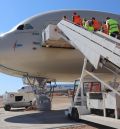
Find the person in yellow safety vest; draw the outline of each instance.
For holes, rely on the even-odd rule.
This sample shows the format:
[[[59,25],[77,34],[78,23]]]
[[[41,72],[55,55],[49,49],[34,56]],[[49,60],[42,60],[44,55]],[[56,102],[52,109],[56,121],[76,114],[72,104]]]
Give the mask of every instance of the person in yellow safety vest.
[[[87,20],[85,23],[85,29],[92,32],[94,31],[93,23],[92,20]]]
[[[119,35],[118,33],[117,39],[120,39],[120,25],[118,25],[119,29]]]
[[[109,33],[109,35],[113,37],[117,37],[119,33],[119,30],[118,21],[115,20],[110,18],[111,17],[107,17],[106,19],[106,23]]]

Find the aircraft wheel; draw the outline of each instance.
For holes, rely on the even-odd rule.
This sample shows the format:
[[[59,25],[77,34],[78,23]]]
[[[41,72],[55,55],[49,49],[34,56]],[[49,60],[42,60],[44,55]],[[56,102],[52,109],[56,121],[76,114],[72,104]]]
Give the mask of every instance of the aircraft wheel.
[[[30,106],[26,106],[25,109],[26,109]]]
[[[11,106],[9,105],[5,105],[4,107],[5,111],[10,111],[11,110]]]

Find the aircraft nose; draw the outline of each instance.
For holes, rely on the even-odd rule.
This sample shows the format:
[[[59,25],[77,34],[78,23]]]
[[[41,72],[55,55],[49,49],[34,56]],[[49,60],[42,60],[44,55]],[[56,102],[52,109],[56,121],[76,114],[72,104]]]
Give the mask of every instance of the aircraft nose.
[[[1,51],[4,44],[4,40],[2,36],[0,34],[0,49]]]
[[[12,46],[14,42],[14,38],[12,33],[4,33],[0,35],[0,49],[2,52],[2,50],[4,51],[8,51],[9,48],[10,50],[11,44]]]
[[[11,40],[9,35],[7,34],[1,34],[0,37],[0,57],[2,57],[9,53],[11,45]]]
[[[5,42],[4,37],[0,36],[0,55],[2,55],[5,51]]]
[[[13,41],[13,36],[12,38],[10,34],[3,34],[1,35],[0,36],[0,65],[3,65],[7,66],[8,65],[8,61],[11,61],[11,59],[13,56],[14,50],[13,46],[14,42]]]

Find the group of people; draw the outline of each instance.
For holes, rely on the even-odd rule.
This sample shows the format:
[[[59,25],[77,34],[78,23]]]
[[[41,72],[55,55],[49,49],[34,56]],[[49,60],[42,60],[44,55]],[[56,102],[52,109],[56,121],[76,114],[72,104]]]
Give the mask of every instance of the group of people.
[[[80,15],[79,15],[75,12],[73,13],[72,22],[76,25],[77,25],[81,27],[83,27],[87,30],[92,32],[95,31],[101,31],[106,34],[111,35],[109,36],[115,37],[119,39],[120,39],[120,29],[118,21],[109,17],[107,17],[105,21],[102,23],[98,21],[95,17],[90,18],[92,19],[81,18]],[[64,16],[64,19],[67,20],[67,18],[68,17]]]

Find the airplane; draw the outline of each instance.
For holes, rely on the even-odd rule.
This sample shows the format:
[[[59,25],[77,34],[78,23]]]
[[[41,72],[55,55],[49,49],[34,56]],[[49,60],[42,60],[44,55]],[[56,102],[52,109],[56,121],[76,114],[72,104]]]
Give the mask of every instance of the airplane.
[[[51,99],[44,95],[44,87],[46,83],[51,82],[61,81],[68,82],[75,80],[72,99],[72,103],[70,108],[69,108],[67,116],[72,118],[77,121],[78,121],[80,117],[86,120],[105,125],[109,125],[111,123],[110,127],[116,127],[120,127],[119,120],[117,126],[116,125],[116,120],[118,119],[119,107],[116,103],[119,99],[120,95],[120,55],[120,40],[114,38],[99,31],[95,32],[90,32],[81,27],[76,25],[72,23],[72,16],[73,12],[77,12],[83,18],[91,19],[89,18],[94,17],[102,22],[108,16],[115,19],[120,23],[120,15],[105,12],[84,10],[62,10],[58,11],[54,11],[46,13],[33,16],[23,21],[17,25],[9,31],[5,33],[0,35],[0,72],[2,72],[13,76],[17,76],[23,78],[23,82],[32,86],[40,86],[35,99],[36,104],[39,109],[44,110],[51,110]],[[94,110],[90,110],[96,112],[100,111],[100,117],[103,109],[104,118],[109,116],[115,116],[115,123],[113,124],[107,120],[96,117],[97,116],[89,117],[84,115],[90,113],[89,108]],[[47,39],[47,35],[49,38],[52,34],[53,39],[44,40],[42,39]],[[7,109],[10,109],[10,105],[5,105]],[[91,97],[92,102],[91,106],[89,99]],[[65,16],[67,16],[67,20],[62,19]],[[55,37],[60,41],[53,40]],[[87,97],[87,93],[92,96]],[[87,76],[91,76],[92,78],[87,78]],[[93,102],[95,105],[95,109],[93,107]],[[98,110],[96,110],[96,105],[98,106]],[[111,104],[112,101],[115,101],[112,105]],[[113,90],[113,93],[108,93]],[[107,107],[104,106],[106,102]],[[114,114],[112,113],[114,108]],[[52,30],[53,34],[50,33]],[[53,43],[51,47],[51,42]],[[108,85],[108,80],[110,81]],[[94,91],[91,93],[92,89]],[[108,99],[110,101],[105,101]],[[114,103],[115,107],[113,108]]]
[[[63,16],[65,16],[66,15],[69,21],[72,21],[72,16],[73,12],[77,12],[82,18],[86,18],[89,19],[94,16],[94,17],[100,21],[106,20],[104,19],[108,16],[109,16],[119,21],[120,17],[119,15],[110,13],[97,11],[81,10],[59,10],[61,11],[56,11],[48,12],[46,13],[33,16],[23,21],[14,27],[9,31],[0,35],[0,72],[14,76],[17,76],[23,78],[28,78],[23,81],[26,84],[39,85],[44,85],[46,79],[47,80],[67,82],[73,81],[78,78],[80,77],[83,67],[83,66],[85,55],[80,51],[66,41],[61,48],[62,41],[59,43],[55,43],[53,47],[44,46],[43,44],[42,37],[42,33],[49,24],[53,24],[56,25],[62,20]],[[105,69],[99,70],[102,71],[101,78],[106,79],[113,76],[108,73]],[[89,63],[90,68],[93,69],[92,65]],[[38,81],[33,81],[36,79]]]
[[[100,21],[106,20],[104,19],[108,16],[109,16],[116,19],[116,20],[120,21],[120,17],[119,15],[110,13],[97,11],[81,10],[61,10],[59,11],[53,11],[33,16],[23,21],[14,27],[9,31],[0,35],[0,72],[14,76],[22,77],[26,76],[30,77],[43,78],[56,79],[56,81],[66,81],[66,82],[70,81],[74,81],[75,79],[80,77],[83,65],[84,60],[84,56],[81,52],[76,49],[72,47],[71,49],[57,46],[58,47],[44,47],[42,44],[42,33],[45,28],[50,24],[54,24],[55,25],[59,23],[62,19],[65,14],[69,20],[72,21],[72,16],[73,12],[77,12],[82,18],[86,18],[89,19],[94,16],[94,17]]]
[[[53,94],[54,93],[68,93],[69,90],[73,91],[74,87],[74,84],[72,83],[57,83],[56,85],[52,84],[46,84],[45,89],[47,90],[45,91],[49,93],[52,89]],[[24,93],[29,92],[35,93],[34,92],[36,89],[37,91],[36,87],[27,86],[23,86],[25,87],[20,87],[22,88],[18,89],[18,92],[26,92]]]
[[[45,94],[45,87],[46,83],[53,82],[56,84],[56,82],[72,82],[75,80],[73,96],[72,97],[76,104],[81,93],[81,98],[83,98],[83,93],[85,88],[80,87],[89,87],[89,80],[92,88],[95,81],[95,87],[100,87],[101,85],[114,92],[119,95],[120,79],[119,75],[120,73],[120,40],[114,38],[99,31],[95,32],[89,32],[83,28],[77,26],[72,23],[72,16],[73,12],[77,12],[83,18],[89,19],[94,16],[97,19],[102,22],[108,16],[115,19],[119,22],[120,16],[116,14],[111,14],[111,13],[95,11],[83,10],[61,10],[59,11],[54,11],[46,13],[33,16],[23,21],[14,27],[9,31],[0,35],[0,72],[14,76],[23,78],[23,83],[27,85],[34,86],[38,86],[35,94],[37,94],[36,99],[36,103],[39,110],[43,110],[43,108],[49,110],[51,109],[51,98]],[[47,36],[50,37],[51,35],[54,37],[51,41],[51,39],[46,40]],[[83,78],[87,81],[81,85],[83,81]],[[62,19],[65,16],[67,16],[67,20]],[[39,103],[44,101],[47,102],[45,106],[44,103]],[[54,40],[55,36],[60,39]],[[82,106],[84,103],[80,98]],[[101,84],[96,83],[96,80],[100,82]],[[49,33],[52,31],[54,33]]]

